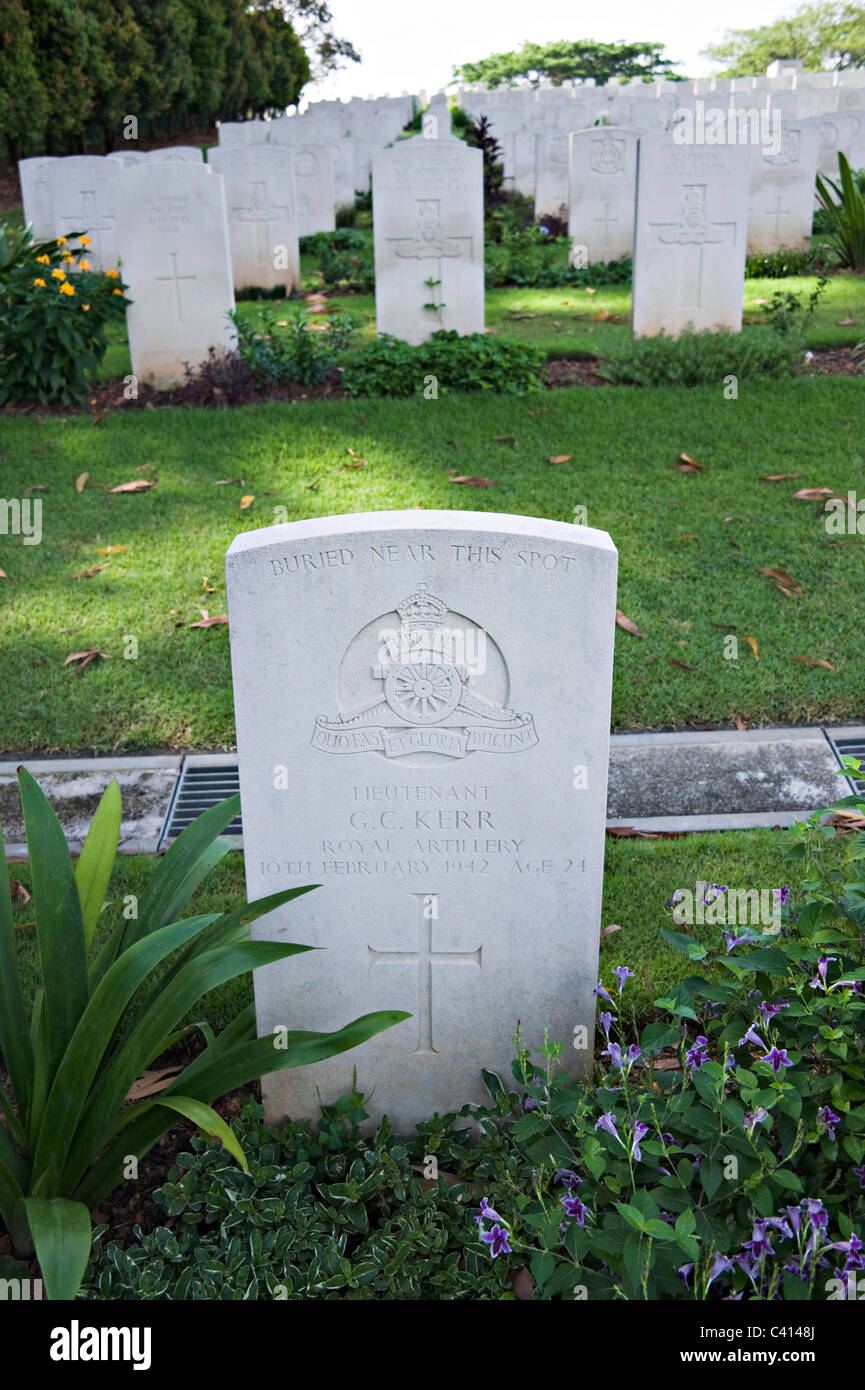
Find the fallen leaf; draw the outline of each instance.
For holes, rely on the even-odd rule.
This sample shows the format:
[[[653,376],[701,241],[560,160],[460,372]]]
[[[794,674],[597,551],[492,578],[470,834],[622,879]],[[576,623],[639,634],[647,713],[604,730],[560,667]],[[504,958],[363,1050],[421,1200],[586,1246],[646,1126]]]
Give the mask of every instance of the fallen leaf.
[[[801,586],[785,571],[772,567],[758,567],[757,572],[765,575],[773,581],[779,589],[789,597],[802,593]]]
[[[17,900],[23,905],[27,903],[31,900],[31,895],[20,881],[14,878],[9,880],[10,895],[13,900]]]
[[[667,658],[668,664],[671,664],[682,669],[690,671],[694,669],[693,666],[677,658]]]
[[[360,456],[350,445],[348,448],[348,452],[354,463],[342,465],[345,467],[350,467],[359,468],[367,465],[368,461]]]
[[[836,829],[839,834],[865,830],[865,817],[856,811],[838,811],[828,819],[828,824]]]
[[[240,503],[240,510],[245,510],[252,506],[255,499],[254,494],[247,494],[242,497]]]
[[[214,586],[209,585],[209,581],[207,576],[203,576],[202,585],[204,592],[214,592]]]
[[[603,928],[600,934],[602,938],[612,934],[621,930],[621,926],[617,924],[611,924],[604,928]]]
[[[587,286],[584,291],[589,295],[593,295],[597,293],[596,288]]]
[[[826,487],[810,488],[802,489],[793,494],[794,499],[807,500],[820,500],[825,497],[833,495],[833,489]]]
[[[132,1085],[126,1097],[126,1101],[137,1101],[158,1093],[167,1088],[173,1079],[177,1077],[182,1069],[182,1066],[173,1066],[166,1068],[144,1072]]]
[[[743,716],[737,714],[735,721],[737,730],[742,731],[748,731],[749,726],[742,717]]]
[[[190,628],[208,628],[214,625],[228,623],[228,619],[227,615],[210,617],[207,609],[200,608],[202,619],[191,624]]]
[[[606,835],[622,838],[650,838],[654,839],[659,837],[659,832],[653,832],[638,830],[631,826],[606,826]]]
[[[660,1070],[665,1071],[670,1070],[681,1070],[681,1064],[678,1058],[674,1056],[672,1057],[661,1057],[653,1059],[653,1070]]]
[[[89,472],[83,472],[76,478],[75,485],[75,489],[78,494],[82,493],[86,485],[89,478]]]
[[[641,638],[645,636],[641,629],[620,610],[616,609],[615,618],[616,625],[634,636]]]
[[[725,632],[736,632],[737,629],[736,625],[730,624],[718,623],[710,621],[710,625]]]
[[[853,318],[848,316],[848,317],[841,320],[837,321],[837,326],[855,326],[857,321]]]
[[[795,473],[784,473],[769,475],[762,475],[760,480],[773,482],[778,481],[794,479],[803,475],[799,472]]]
[[[486,488],[494,485],[494,480],[490,479],[471,476],[455,476],[450,478],[450,482],[456,484],[468,485],[480,488]]]
[[[117,486],[108,490],[112,493],[136,493],[148,490],[156,485],[156,480],[137,479]]]
[[[508,1272],[508,1280],[515,1298],[521,1301],[533,1301],[535,1286],[535,1282],[529,1270],[524,1266],[518,1266]]]
[[[25,495],[31,493],[31,492],[47,490],[47,485],[32,485],[27,487],[23,490]]]
[[[679,461],[671,466],[676,470],[687,473],[698,471],[705,471],[706,466],[698,462],[685,453],[679,454]]]
[[[813,666],[817,666],[832,671],[836,669],[832,664],[825,660],[806,655],[798,655],[793,658],[797,663]]]
[[[494,442],[498,442],[512,447],[516,446],[517,442],[516,438],[509,434],[503,434],[494,436],[493,437]]]
[[[570,455],[558,455],[554,456],[548,456],[547,461],[550,464],[559,464],[570,460],[573,457]]]
[[[215,481],[213,485],[219,486],[226,485],[235,485],[246,486],[245,481],[241,478],[231,478],[233,479],[219,480]]]
[[[71,578],[75,580],[91,578],[105,568],[109,566],[110,561],[106,561],[72,575]]]
[[[87,649],[89,650],[74,653],[67,656],[62,664],[66,666],[74,662],[80,663],[75,670],[81,670],[88,665],[98,657],[104,659],[108,659],[108,654],[98,649]]]
[[[0,567],[0,579],[8,579],[7,573]]]
[[[612,312],[605,310],[598,310],[593,316],[594,321],[604,322],[613,317]]]
[[[97,548],[97,553],[110,555],[111,554],[122,552],[127,550],[127,547],[122,545],[110,545],[106,547]]]
[[[743,639],[751,648],[755,658],[755,662],[759,660],[758,642],[754,637],[745,635]]]
[[[61,635],[72,635],[82,630],[82,627],[77,627],[75,628],[61,629],[60,631]]]

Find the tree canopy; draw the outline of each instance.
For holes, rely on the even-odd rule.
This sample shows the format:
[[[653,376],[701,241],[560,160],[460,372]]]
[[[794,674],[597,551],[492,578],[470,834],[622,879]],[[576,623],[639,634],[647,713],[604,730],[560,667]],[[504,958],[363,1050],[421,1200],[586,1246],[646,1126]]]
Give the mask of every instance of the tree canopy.
[[[495,54],[475,62],[462,64],[454,70],[454,78],[470,85],[481,85],[492,88],[526,85],[537,87],[545,78],[557,86],[570,79],[594,79],[598,85],[613,79],[671,77],[672,60],[662,57],[664,45],[650,42],[601,44],[590,40],[563,40],[542,45],[526,42],[520,50]]]
[[[865,67],[865,6],[849,3],[830,3],[803,6],[790,16],[759,28],[729,31],[719,43],[705,50],[704,56],[726,65],[720,76],[746,76],[764,73],[770,63],[779,58],[802,59],[805,72]]]

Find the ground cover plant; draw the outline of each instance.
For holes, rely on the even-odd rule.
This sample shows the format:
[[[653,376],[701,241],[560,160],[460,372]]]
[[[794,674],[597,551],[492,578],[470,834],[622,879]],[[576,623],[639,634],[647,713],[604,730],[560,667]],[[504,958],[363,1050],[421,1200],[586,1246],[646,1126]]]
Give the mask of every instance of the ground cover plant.
[[[232,411],[125,411],[121,406],[95,424],[88,415],[3,420],[5,493],[42,506],[42,543],[25,546],[22,536],[0,535],[0,643],[5,689],[4,744],[9,749],[145,750],[156,747],[231,747],[234,741],[223,572],[225,550],[237,532],[300,517],[417,506],[510,512],[568,521],[580,517],[613,535],[620,552],[619,608],[645,635],[618,630],[612,706],[616,728],[652,728],[798,722],[856,722],[863,714],[862,535],[827,531],[826,496],[865,493],[861,379],[739,381],[738,399],[724,399],[724,386],[561,390],[522,397],[444,395],[439,399],[313,401],[301,407],[273,404]],[[737,659],[724,658],[726,637],[737,638]],[[789,574],[788,594],[765,569]]]

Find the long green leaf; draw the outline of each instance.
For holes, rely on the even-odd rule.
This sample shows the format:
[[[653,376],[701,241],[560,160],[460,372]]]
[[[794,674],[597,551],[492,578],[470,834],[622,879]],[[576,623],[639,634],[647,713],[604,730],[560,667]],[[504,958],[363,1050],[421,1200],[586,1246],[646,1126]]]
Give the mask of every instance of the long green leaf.
[[[36,1195],[55,1191],[89,1093],[127,1005],[140,985],[163,960],[192,937],[204,931],[216,918],[216,914],[205,914],[162,928],[131,947],[117,960],[94,991],[59,1066],[45,1106],[33,1160],[33,1190]]]
[[[218,1140],[226,1150],[232,1154],[245,1171],[248,1171],[248,1162],[238,1138],[226,1123],[213,1108],[199,1100],[187,1096],[163,1095],[144,1103],[141,1107],[135,1106],[135,1110],[157,1106],[164,1107],[190,1120],[206,1135]]]
[[[308,1064],[349,1050],[388,1028],[412,1016],[400,1011],[383,1011],[361,1017],[333,1033],[294,1033],[288,1035],[288,1049],[276,1051],[269,1035],[240,1045],[190,1077],[191,1067],[186,1069],[163,1094],[164,1099],[177,1092],[209,1102],[257,1078],[274,1071]],[[89,1205],[94,1205],[122,1181],[124,1160],[128,1154],[145,1155],[171,1124],[154,1111],[142,1116],[111,1141],[98,1161],[84,1176],[74,1194]],[[188,1077],[188,1084],[180,1084]]]
[[[0,1162],[8,1173],[20,1184],[23,1190],[27,1185],[29,1177],[27,1164],[15,1147],[10,1133],[2,1123],[0,1123]],[[5,1111],[5,1097],[0,1088],[0,1103]],[[7,1112],[7,1121],[9,1117]]]
[[[25,1127],[28,1137],[28,1145],[32,1149],[35,1144],[49,1087],[49,1057],[44,1005],[44,989],[38,988],[35,994],[31,1017],[30,1036],[34,1060],[33,1083],[33,1091],[30,1108],[27,1114]]]
[[[109,1132],[115,1117],[132,1084],[152,1057],[154,1049],[203,994],[219,985],[248,971],[310,949],[306,947],[264,942],[245,942],[238,945],[213,950],[190,962],[139,1019],[89,1094],[86,1110],[75,1136],[60,1186],[62,1192],[69,1193],[78,1182]]]
[[[173,921],[206,874],[233,846],[228,837],[221,841],[216,840],[240,811],[240,797],[235,794],[197,817],[182,833],[161,860],[148,888],[140,901],[138,920],[125,923],[122,950],[133,941]]]
[[[5,1116],[8,1128],[8,1134],[22,1150],[28,1150],[29,1146],[26,1134],[10,1100],[2,1084],[0,1084],[0,1111]],[[0,1142],[6,1134],[6,1130],[0,1124]]]
[[[45,1010],[49,1079],[53,1076],[88,1001],[86,956],[81,912],[70,855],[60,822],[33,777],[23,767],[19,773],[19,783],[30,861]]]
[[[33,1080],[33,1055],[19,973],[11,900],[3,837],[0,829],[0,1048],[21,1115],[25,1115],[31,1103]]]
[[[116,855],[122,816],[121,794],[118,782],[113,778],[105,789],[93,817],[75,868],[75,879],[80,903],[86,948],[91,944],[102,908]]]
[[[59,1198],[28,1197],[23,1200],[48,1300],[73,1300],[77,1294],[88,1262],[92,1238],[91,1218],[88,1209],[83,1203]]]

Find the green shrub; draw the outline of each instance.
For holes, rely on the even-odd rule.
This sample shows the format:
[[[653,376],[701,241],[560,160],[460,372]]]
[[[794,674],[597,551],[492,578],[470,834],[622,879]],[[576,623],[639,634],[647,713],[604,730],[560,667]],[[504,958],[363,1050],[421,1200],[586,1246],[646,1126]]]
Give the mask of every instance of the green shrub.
[[[435,392],[485,390],[506,394],[522,394],[539,389],[542,384],[543,350],[536,346],[481,334],[461,336],[454,331],[438,330],[430,339],[416,347],[386,335],[380,335],[376,342],[362,349],[346,363],[343,373],[343,390],[350,396],[407,396],[428,390],[435,378]]]
[[[285,284],[278,284],[272,287],[248,286],[236,292],[236,301],[283,300],[287,297]]]
[[[258,327],[240,318],[235,312],[230,315],[237,331],[239,356],[254,370],[256,381],[262,385],[278,385],[293,382],[312,387],[322,381],[332,369],[339,354],[345,349],[356,328],[355,320],[346,314],[328,319],[323,328],[311,329],[309,316],[301,310],[291,311],[285,328],[278,327],[274,310],[264,309],[258,317]]]
[[[162,859],[133,917],[122,916],[98,950],[93,943],[116,855],[121,822],[121,797],[117,781],[111,781],[97,808],[74,872],[62,827],[34,778],[22,767],[18,776],[30,864],[42,980],[29,1015],[24,999],[3,844],[0,833],[0,1043],[10,1091],[0,1088],[0,1213],[19,1258],[36,1252],[49,1299],[74,1298],[92,1246],[89,1210],[122,1180],[128,1155],[144,1156],[181,1115],[220,1140],[243,1168],[248,1165],[238,1141],[209,1102],[262,1074],[341,1053],[409,1015],[386,1013],[367,1015],[332,1033],[285,1033],[285,1047],[275,1048],[273,1036],[257,1038],[253,1005],[241,1013],[217,1038],[206,1023],[192,1025],[204,1035],[205,1048],[159,1096],[127,1105],[130,1087],[146,1068],[189,1029],[177,1029],[188,1012],[211,988],[311,947],[249,940],[249,923],[310,889],[288,889],[229,912],[177,919],[200,882],[231,846],[228,838],[219,838],[241,808],[238,795],[205,812],[185,830]]]
[[[693,386],[721,382],[726,374],[741,377],[782,377],[790,374],[803,353],[804,343],[795,335],[782,333],[769,328],[754,328],[746,334],[736,334],[724,331],[685,332],[676,339],[663,334],[652,337],[635,338],[605,351],[600,358],[599,374],[615,384],[644,386],[675,385]]]
[[[865,193],[859,185],[851,170],[846,156],[839,151],[839,182],[817,176],[817,193],[821,208],[827,223],[826,235],[840,265],[856,271],[865,270]]]
[[[832,229],[832,221],[822,207],[818,207],[815,211],[812,226],[813,235],[824,235]],[[853,172],[854,183],[859,192],[865,196],[865,169],[859,169]]]
[[[539,288],[577,287],[587,285],[630,284],[632,274],[632,263],[630,257],[609,263],[600,262],[581,267],[562,262],[552,249],[556,240],[541,226],[534,225],[521,231],[502,231],[500,240],[485,247],[485,282],[487,289],[511,285]]]
[[[71,252],[66,238],[34,243],[29,230],[13,235],[0,228],[0,406],[9,401],[35,400],[73,404],[86,396],[107,344],[107,324],[123,317],[126,304],[125,287],[116,270],[96,274],[87,267],[87,236],[80,237],[81,249]]]
[[[783,278],[795,276],[805,276],[813,274],[820,261],[819,253],[813,249],[799,251],[789,250],[780,250],[769,253],[751,255],[746,258],[745,271],[745,278]]]

